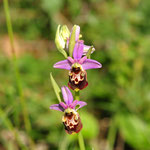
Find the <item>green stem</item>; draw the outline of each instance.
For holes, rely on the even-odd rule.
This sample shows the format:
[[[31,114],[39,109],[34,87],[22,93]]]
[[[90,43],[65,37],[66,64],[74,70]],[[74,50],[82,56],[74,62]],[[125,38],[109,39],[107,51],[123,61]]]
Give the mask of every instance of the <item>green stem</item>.
[[[20,102],[23,110],[23,114],[25,125],[25,127],[28,133],[31,129],[31,127],[30,122],[28,117],[28,113],[27,113],[25,101],[23,95],[21,83],[20,78],[20,74],[18,69],[16,56],[15,51],[14,44],[13,31],[10,17],[9,8],[8,0],[3,0],[4,7],[6,18],[7,27],[10,40],[11,48],[12,57],[12,61],[15,72],[16,82],[18,90],[18,93],[20,98]]]
[[[83,137],[81,131],[78,133],[78,139],[80,150],[85,150],[85,146]],[[79,91],[75,91],[75,100],[80,100],[79,93]]]
[[[13,32],[11,22],[9,10],[9,7],[8,0],[3,0],[3,3],[6,17],[7,28],[10,40],[12,54],[15,55],[14,44],[13,36]]]
[[[75,91],[75,100],[80,100],[79,94],[80,95],[79,91]]]
[[[79,132],[78,135],[78,140],[80,148],[80,150],[85,150],[85,146],[83,137],[81,132]]]
[[[20,77],[20,73],[17,65],[17,61],[15,51],[14,44],[13,31],[11,21],[9,10],[9,7],[8,0],[3,0],[3,2],[6,18],[7,27],[8,33],[10,40],[11,49],[12,57],[12,61],[15,72],[16,83],[18,92],[20,99],[20,103],[23,111],[23,115],[26,131],[29,133],[31,130],[31,126],[28,115],[27,109],[22,90],[21,82]]]

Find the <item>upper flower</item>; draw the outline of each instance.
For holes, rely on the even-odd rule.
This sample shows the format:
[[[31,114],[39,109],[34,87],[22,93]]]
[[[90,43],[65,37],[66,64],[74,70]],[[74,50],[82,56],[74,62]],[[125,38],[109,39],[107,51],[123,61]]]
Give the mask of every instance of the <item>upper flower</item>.
[[[69,82],[68,84],[71,89],[76,90],[80,89],[80,90],[84,88],[88,85],[86,72],[85,70],[97,68],[101,68],[103,66],[98,61],[90,59],[87,58],[87,56],[83,56],[84,42],[83,40],[78,40],[80,41],[76,42],[74,47],[73,54],[73,58],[71,57],[67,57],[67,59],[62,61],[57,62],[53,67],[63,69],[70,70],[69,75]]]
[[[65,102],[66,103],[62,102],[58,103],[60,104],[54,104],[50,106],[50,109],[52,109],[64,112],[64,114],[62,118],[62,121],[65,127],[65,129],[68,134],[77,133],[82,129],[82,125],[80,117],[78,113],[77,112],[78,109],[86,105],[87,105],[87,103],[82,101],[78,101],[78,100],[73,101],[73,97],[69,89],[65,86],[64,86],[61,88],[62,92],[63,98]],[[77,109],[76,106],[79,105],[79,106]]]
[[[84,88],[88,85],[87,79],[87,75],[86,70],[91,69],[97,68],[101,68],[102,66],[98,61],[90,59],[88,59],[90,55],[95,49],[91,46],[84,45],[84,41],[79,38],[83,36],[80,33],[80,27],[76,25],[73,26],[71,33],[70,32],[67,27],[68,26],[62,26],[60,29],[60,25],[59,25],[57,30],[55,42],[56,42],[56,45],[59,50],[67,59],[62,61],[60,61],[55,64],[54,63],[54,68],[57,68],[69,70],[69,81],[68,85],[71,89],[76,90],[80,90]],[[63,49],[68,49],[69,57],[66,51]]]

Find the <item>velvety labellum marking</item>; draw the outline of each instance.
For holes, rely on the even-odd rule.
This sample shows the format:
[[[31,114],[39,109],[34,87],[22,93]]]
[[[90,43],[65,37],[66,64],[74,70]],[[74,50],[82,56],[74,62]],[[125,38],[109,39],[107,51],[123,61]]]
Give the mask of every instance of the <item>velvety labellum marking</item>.
[[[73,64],[72,67],[71,71],[69,71],[69,81],[68,85],[71,89],[75,90],[73,89],[80,89],[80,90],[84,88],[88,85],[87,78],[87,74],[85,70],[84,71],[81,65],[76,63],[77,64]]]
[[[68,110],[70,111],[66,110],[64,115],[62,119],[62,121],[65,127],[65,129],[68,134],[77,133],[82,129],[82,125],[81,120],[78,113],[73,109],[68,108],[70,109]]]

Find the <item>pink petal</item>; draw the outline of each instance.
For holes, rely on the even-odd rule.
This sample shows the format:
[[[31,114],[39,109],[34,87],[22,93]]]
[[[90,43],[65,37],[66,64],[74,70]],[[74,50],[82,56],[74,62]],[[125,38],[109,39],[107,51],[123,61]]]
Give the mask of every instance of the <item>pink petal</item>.
[[[71,57],[66,58],[70,61],[69,62],[73,63],[71,64],[75,63],[74,59]]]
[[[75,40],[78,41],[79,39],[80,30],[80,26],[77,25],[76,28],[76,35]]]
[[[76,110],[76,111],[86,105],[87,105],[87,103],[83,101],[80,101],[76,100],[71,104],[71,108],[75,109],[75,108],[78,104],[79,106]]]
[[[82,57],[79,61],[80,64],[84,63],[84,62],[87,58],[87,56],[83,56],[85,57]]]
[[[73,102],[73,98],[72,94],[69,89],[68,87],[64,86],[61,88],[62,92],[63,98],[66,104],[68,105],[72,103]]]
[[[84,70],[93,69],[97,68],[101,68],[102,66],[102,64],[95,60],[90,59],[86,59],[83,63],[82,66]]]
[[[66,47],[67,51],[69,47],[69,43],[70,39],[68,38],[67,37]]]
[[[76,25],[76,30],[75,37],[75,41],[78,41],[79,40],[80,30],[80,26]],[[66,48],[68,51],[70,38],[71,37],[72,31],[71,32],[69,39],[68,37],[66,44]]]
[[[83,52],[83,49],[84,45],[82,40],[81,40],[77,42],[76,43],[74,47],[73,54],[73,56],[75,60],[79,60],[82,56]]]
[[[50,106],[50,109],[61,111],[63,112],[64,110],[64,108],[59,105],[61,104],[54,104]]]
[[[68,60],[62,60],[64,61],[60,61],[53,65],[54,68],[64,69],[69,70],[71,69],[71,65],[72,65],[70,61]]]
[[[76,25],[76,30],[75,37],[75,41],[78,41],[79,40],[80,30],[80,26]],[[72,32],[73,28],[72,28],[70,36],[71,37]]]
[[[69,108],[68,107],[64,102],[60,102],[60,106],[61,106],[65,109]]]
[[[76,103],[77,105],[78,100],[74,100],[76,101],[72,101],[74,102],[70,104],[69,107],[73,109],[75,109]]]

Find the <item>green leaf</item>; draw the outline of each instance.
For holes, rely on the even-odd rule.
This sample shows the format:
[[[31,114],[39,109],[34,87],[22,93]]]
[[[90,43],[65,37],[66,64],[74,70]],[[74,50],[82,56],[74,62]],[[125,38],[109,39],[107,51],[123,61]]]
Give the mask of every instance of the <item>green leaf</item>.
[[[75,44],[76,28],[76,25],[74,25],[72,31],[69,43],[69,56],[72,57]]]
[[[60,94],[61,96],[61,91],[59,87],[54,79],[52,75],[52,73],[50,73],[50,77],[53,88],[57,97],[60,103],[61,101],[61,97]]]

